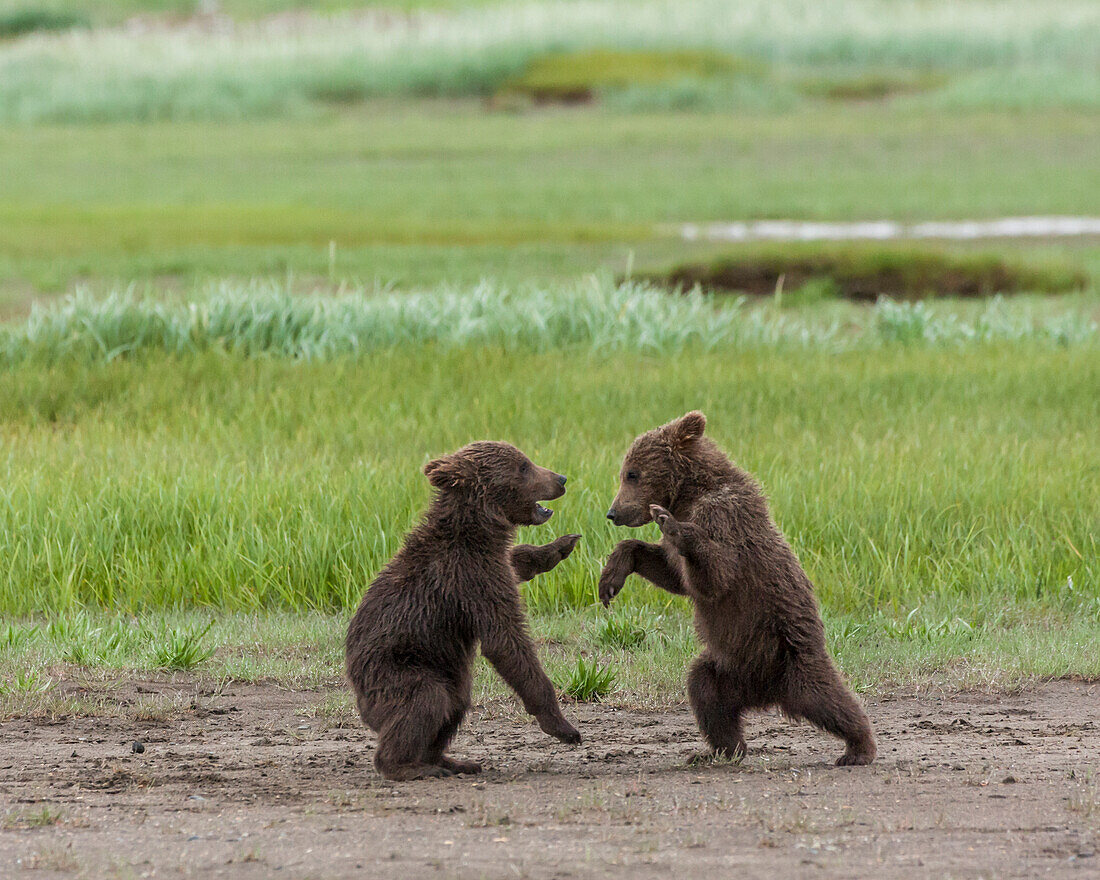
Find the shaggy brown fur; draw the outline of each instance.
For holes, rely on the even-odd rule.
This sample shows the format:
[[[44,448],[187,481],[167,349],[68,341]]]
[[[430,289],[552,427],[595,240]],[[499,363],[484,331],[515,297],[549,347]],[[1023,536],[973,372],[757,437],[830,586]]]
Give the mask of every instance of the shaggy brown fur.
[[[672,593],[689,596],[694,602],[696,628],[706,647],[689,672],[688,693],[697,721],[713,753],[732,757],[745,753],[741,716],[744,710],[777,705],[790,717],[804,719],[846,741],[847,749],[837,762],[841,765],[869,764],[877,752],[868,717],[842,680],[827,651],[822,624],[812,587],[798,560],[770,516],[762,490],[749,474],[735,466],[704,433],[704,414],[693,412],[636,438],[622,465],[620,489],[607,516],[617,525],[636,527],[655,520],[664,535],[659,545],[628,539],[618,544],[605,565],[599,583],[600,598],[607,606],[632,572]]]
[[[567,478],[531,463],[521,451],[505,443],[479,442],[427,464],[424,470],[437,492],[427,514],[371,585],[349,627],[346,643],[346,669],[363,722],[380,735],[374,764],[386,778],[397,780],[480,772],[480,764],[443,755],[470,704],[472,666],[476,645],[516,693],[544,731],[567,743],[579,743],[580,733],[563,717],[553,685],[541,667],[527,630],[517,584],[553,568],[570,554],[580,535],[566,535],[545,546],[513,545],[516,526],[544,524],[553,513],[537,502],[562,496]]]

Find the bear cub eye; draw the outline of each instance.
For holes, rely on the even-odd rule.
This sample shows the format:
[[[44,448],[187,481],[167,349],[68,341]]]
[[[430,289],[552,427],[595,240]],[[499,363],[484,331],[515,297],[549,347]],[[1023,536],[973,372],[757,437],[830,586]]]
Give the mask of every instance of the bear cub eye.
[[[529,469],[529,463],[525,461],[520,466],[520,473],[524,475],[528,473]]]
[[[630,482],[635,482],[638,480],[638,476],[637,472],[633,471],[628,471],[626,474],[626,480]]]

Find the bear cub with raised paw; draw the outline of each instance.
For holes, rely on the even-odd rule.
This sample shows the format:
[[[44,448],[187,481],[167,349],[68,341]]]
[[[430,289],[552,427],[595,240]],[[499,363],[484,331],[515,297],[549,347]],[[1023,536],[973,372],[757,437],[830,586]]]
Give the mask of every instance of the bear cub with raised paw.
[[[734,465],[704,433],[706,421],[703,413],[693,412],[636,438],[622,465],[619,491],[607,515],[617,525],[638,527],[654,520],[663,534],[659,544],[627,539],[617,544],[601,572],[598,595],[606,607],[622,588],[628,576],[636,573],[668,592],[693,599],[696,629],[706,649],[693,663],[688,678],[689,700],[702,733],[715,756],[739,757],[746,753],[741,717],[746,710],[778,705],[790,718],[803,719],[844,740],[847,747],[837,765],[865,765],[874,761],[876,746],[868,716],[842,679],[826,648],[823,625],[810,580],[770,515],[762,489],[748,473]]]
[[[568,744],[580,743],[580,734],[563,716],[554,687],[541,666],[528,632],[517,585],[553,568],[571,553],[580,535],[566,535],[544,546],[513,545],[517,526],[544,524],[553,513],[538,502],[562,496],[567,478],[532,463],[521,451],[504,442],[477,442],[425,465],[424,471],[436,492],[425,516],[373,582],[351,622],[346,639],[346,669],[363,722],[379,735],[374,765],[387,779],[402,780],[480,772],[480,764],[444,755],[470,704],[472,669],[476,646],[514,690],[545,732]]]

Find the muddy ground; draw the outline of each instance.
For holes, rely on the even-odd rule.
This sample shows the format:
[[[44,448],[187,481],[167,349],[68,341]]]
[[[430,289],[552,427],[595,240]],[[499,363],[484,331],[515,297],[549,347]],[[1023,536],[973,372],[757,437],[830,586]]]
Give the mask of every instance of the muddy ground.
[[[18,718],[0,723],[0,877],[75,877],[500,878],[671,877],[1098,877],[1100,867],[1100,683],[1054,682],[1013,694],[882,694],[866,699],[880,739],[880,760],[870,768],[835,768],[831,763],[841,750],[834,740],[771,715],[756,716],[748,728],[753,752],[743,764],[688,767],[683,758],[700,744],[686,705],[656,711],[594,706],[567,706],[587,739],[579,748],[560,746],[504,703],[478,708],[460,735],[454,752],[487,762],[482,777],[390,784],[372,771],[373,736],[356,726],[330,692],[290,692],[274,685],[231,684],[216,691],[192,679],[84,686],[84,690],[108,687],[114,717]]]

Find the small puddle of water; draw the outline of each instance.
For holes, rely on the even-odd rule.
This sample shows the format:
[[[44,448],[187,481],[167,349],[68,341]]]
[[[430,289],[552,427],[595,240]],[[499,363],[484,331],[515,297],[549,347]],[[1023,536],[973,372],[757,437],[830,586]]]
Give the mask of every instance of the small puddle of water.
[[[1100,217],[1085,217],[1049,216],[1045,217],[1012,217],[987,220],[939,221],[908,224],[891,221],[847,222],[818,222],[783,220],[697,224],[685,224],[679,228],[683,240],[738,241],[813,241],[931,239],[969,240],[973,239],[1081,236],[1100,236]]]

